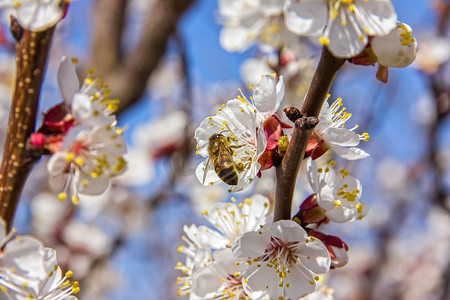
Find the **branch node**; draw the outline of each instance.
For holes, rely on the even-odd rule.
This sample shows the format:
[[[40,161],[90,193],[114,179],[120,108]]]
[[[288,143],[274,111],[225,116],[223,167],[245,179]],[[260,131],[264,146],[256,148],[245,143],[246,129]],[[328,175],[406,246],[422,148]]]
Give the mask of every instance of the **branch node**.
[[[308,116],[310,117],[303,116],[295,121],[295,127],[303,131],[308,131],[315,128],[319,122],[319,120],[317,117],[313,116]]]
[[[24,32],[24,28],[22,27],[14,16],[10,16],[10,28],[13,38],[17,41],[15,42],[20,42]]]
[[[303,115],[299,109],[295,107],[287,107],[282,110],[286,113],[285,114],[289,120],[295,123],[297,119],[301,118]]]

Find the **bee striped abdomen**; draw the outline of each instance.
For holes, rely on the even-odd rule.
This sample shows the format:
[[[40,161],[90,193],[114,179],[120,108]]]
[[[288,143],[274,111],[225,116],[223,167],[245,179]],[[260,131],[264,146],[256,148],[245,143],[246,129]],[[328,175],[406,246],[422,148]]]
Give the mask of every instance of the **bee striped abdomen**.
[[[219,177],[220,178],[227,184],[230,185],[237,185],[238,181],[238,173],[231,156],[228,154],[223,154],[219,155],[214,163],[215,169],[215,171]]]

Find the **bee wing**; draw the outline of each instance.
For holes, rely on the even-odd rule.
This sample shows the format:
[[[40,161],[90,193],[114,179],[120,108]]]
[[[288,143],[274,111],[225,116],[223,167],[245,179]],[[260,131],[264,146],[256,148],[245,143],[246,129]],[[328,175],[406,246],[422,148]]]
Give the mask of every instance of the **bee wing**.
[[[196,169],[195,174],[200,183],[201,183],[206,186],[211,184],[211,182],[215,183],[220,181],[220,179],[217,175],[215,171],[211,160],[206,159],[201,163],[200,163]]]
[[[211,162],[211,160],[209,156],[208,159],[205,165],[205,169],[204,170],[202,184],[205,185],[205,181],[208,170],[208,167]]]

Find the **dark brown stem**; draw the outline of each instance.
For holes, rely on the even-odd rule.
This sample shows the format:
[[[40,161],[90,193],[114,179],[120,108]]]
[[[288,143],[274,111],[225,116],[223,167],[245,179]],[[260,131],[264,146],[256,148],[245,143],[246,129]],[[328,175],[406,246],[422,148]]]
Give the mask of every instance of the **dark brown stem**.
[[[277,182],[275,203],[274,216],[274,222],[283,219],[290,219],[293,194],[298,171],[300,167],[305,151],[307,145],[314,127],[318,124],[318,117],[329,90],[337,72],[345,62],[345,59],[337,58],[332,55],[325,46],[323,48],[321,57],[302,107],[301,111],[304,116],[296,121],[293,135],[281,165],[277,167]]]
[[[326,47],[323,47],[321,56],[310,86],[301,109],[302,113],[307,116],[314,116],[318,117],[336,74],[340,67],[345,63],[345,59],[335,57],[330,53]]]
[[[32,32],[28,30],[23,30],[13,19],[12,24],[13,35],[16,39],[16,78],[10,111],[9,121],[0,170],[0,216],[6,221],[8,228],[10,228],[14,218],[16,208],[21,195],[22,189],[28,175],[33,165],[39,158],[33,155],[28,151],[26,146],[28,137],[34,132],[36,116],[39,100],[40,92],[48,56],[49,49],[54,31],[54,27],[41,32]]]
[[[291,212],[292,198],[298,171],[306,149],[312,131],[318,123],[318,119],[313,116],[311,117],[300,117],[295,123],[294,132],[287,150],[282,162],[280,166],[276,168],[277,180],[276,197],[274,213],[274,222],[279,220],[291,218]]]

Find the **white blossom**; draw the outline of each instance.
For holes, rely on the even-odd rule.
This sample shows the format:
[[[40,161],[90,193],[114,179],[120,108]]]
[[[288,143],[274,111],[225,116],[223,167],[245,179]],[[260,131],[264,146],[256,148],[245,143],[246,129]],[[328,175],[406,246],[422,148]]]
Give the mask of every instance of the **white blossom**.
[[[265,48],[282,48],[284,45],[297,42],[295,36],[284,25],[282,13],[284,4],[283,0],[268,1],[266,0],[221,0],[219,3],[219,13],[223,19],[224,26],[221,31],[220,36],[220,42],[223,48],[229,51],[242,51],[246,50],[256,42],[260,43]]]
[[[0,254],[0,299],[10,299],[63,300],[72,300],[77,299],[71,294],[76,294],[79,290],[78,282],[73,282],[69,280],[73,273],[69,270],[62,279],[62,273],[57,264],[55,250],[49,248],[45,248],[40,241],[30,236],[18,236],[14,239],[15,228],[6,236],[6,224],[3,219],[0,219],[0,232],[3,238],[2,245],[2,250]]]
[[[364,49],[368,42],[368,36],[383,36],[388,34],[396,27],[397,16],[393,6],[390,0],[333,0],[329,1],[321,0],[304,0],[300,1],[292,0],[287,0],[284,10],[286,26],[292,31],[300,35],[305,35],[309,36],[323,33],[319,41],[326,46],[335,56],[340,57],[349,58],[358,55]]]
[[[244,292],[252,299],[259,299],[266,296],[271,299],[297,299],[314,291],[319,277],[315,275],[328,272],[331,261],[329,254],[324,244],[319,240],[313,237],[309,237],[304,229],[295,222],[290,220],[281,220],[259,230],[246,233],[236,240],[232,248],[233,254],[240,258],[242,264],[248,265],[242,275]]]
[[[415,59],[417,52],[417,42],[413,35],[413,32],[410,26],[404,23],[397,22],[397,26],[388,34],[384,36],[377,36],[372,39],[371,44],[373,51],[377,57],[378,62],[382,65],[390,67],[403,68],[411,64]]]
[[[362,139],[364,141],[369,141],[369,136],[367,133],[357,134],[353,131],[360,126],[357,125],[350,129],[345,128],[346,123],[353,114],[347,112],[345,107],[342,108],[342,99],[338,98],[334,103],[330,105],[325,101],[319,116],[320,121],[313,132],[313,136],[318,142],[323,141],[326,148],[329,148],[344,159],[352,160],[361,159],[370,155],[362,150],[356,147]]]
[[[250,198],[245,199],[243,203],[237,204],[234,203],[235,199],[232,198],[233,203],[217,203],[208,210],[202,213],[216,230],[213,230],[205,226],[184,226],[184,231],[187,235],[182,237],[186,244],[182,246],[178,247],[178,251],[185,254],[187,258],[185,263],[178,263],[176,269],[182,271],[184,275],[179,277],[177,281],[180,286],[178,290],[179,294],[189,294],[191,300],[198,299],[213,299],[212,295],[214,288],[216,293],[230,296],[230,292],[242,291],[241,287],[236,287],[237,291],[230,287],[232,283],[236,284],[239,279],[230,278],[230,281],[218,286],[217,277],[225,276],[225,272],[236,269],[236,262],[230,255],[229,251],[222,251],[230,248],[233,243],[238,237],[246,232],[257,230],[267,222],[269,211],[269,201],[266,197],[259,195],[255,195]],[[218,274],[213,278],[209,278],[208,274],[226,265],[229,266]]]
[[[197,153],[204,157],[209,157],[205,161],[198,166],[196,170],[196,176],[202,184],[208,185],[223,181],[215,171],[214,158],[211,158],[208,150],[210,143],[210,138],[214,135],[222,135],[229,142],[220,149],[221,153],[231,156],[237,173],[238,178],[237,183],[233,185],[229,185],[229,192],[236,192],[247,188],[256,176],[260,168],[260,164],[257,161],[259,157],[265,150],[267,142],[264,132],[262,124],[259,120],[259,116],[256,108],[246,98],[240,97],[237,99],[229,100],[225,106],[219,109],[216,115],[205,118],[195,132],[195,138],[197,141]]]
[[[362,187],[359,180],[349,175],[348,171],[344,169],[340,170],[337,175],[332,168],[328,167],[324,169],[318,167],[315,161],[309,158],[307,165],[307,174],[310,185],[317,197],[317,202],[320,207],[325,210],[328,219],[334,222],[341,223],[361,219],[367,214],[368,210],[367,204],[361,204],[359,198],[361,197]],[[330,165],[334,167],[334,162]]]
[[[50,176],[57,176],[68,173],[68,177],[64,191],[58,197],[62,200],[70,195],[73,202],[77,204],[79,200],[78,193],[93,195],[97,195],[102,193],[108,188],[110,178],[122,173],[125,169],[126,163],[123,157],[126,151],[125,139],[113,128],[109,126],[104,127],[96,126],[80,126],[71,127],[64,139],[61,151],[53,154],[50,159],[47,166]]]
[[[119,99],[109,99],[110,92],[107,85],[103,85],[101,77],[94,77],[95,70],[90,68],[88,76],[83,81],[80,88],[78,77],[76,73],[76,65],[79,61],[75,58],[70,59],[63,57],[59,66],[57,74],[58,83],[64,102],[69,109],[69,112],[77,124],[86,125],[115,125],[116,119],[114,113],[117,109]]]
[[[48,29],[56,24],[63,16],[65,12],[64,5],[65,0],[0,0],[0,7],[6,16],[13,15],[22,27],[34,31],[42,31]]]
[[[241,275],[245,270],[245,266],[242,264],[236,264],[236,258],[234,257],[230,248],[226,248],[215,251],[214,253],[214,260],[196,273],[193,278],[192,293],[201,299],[208,300],[219,299],[217,298],[234,300],[249,299],[243,288],[243,279]],[[270,299],[266,297],[257,298],[260,299]]]
[[[281,75],[277,83],[277,78],[275,73],[268,75],[261,75],[261,79],[257,84],[250,87],[253,89],[253,95],[252,99],[257,110],[263,119],[275,113],[278,109],[284,97],[285,92],[285,88],[283,76]]]

